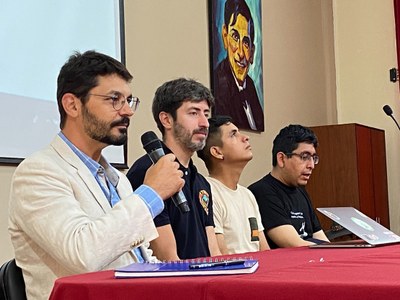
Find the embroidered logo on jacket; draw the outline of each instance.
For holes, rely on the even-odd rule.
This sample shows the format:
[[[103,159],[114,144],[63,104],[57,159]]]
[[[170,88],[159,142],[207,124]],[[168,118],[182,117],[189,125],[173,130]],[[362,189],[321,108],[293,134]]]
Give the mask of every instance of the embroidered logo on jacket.
[[[201,190],[199,193],[199,200],[201,204],[207,215],[208,215],[209,211],[208,207],[209,203],[209,195],[206,190]]]

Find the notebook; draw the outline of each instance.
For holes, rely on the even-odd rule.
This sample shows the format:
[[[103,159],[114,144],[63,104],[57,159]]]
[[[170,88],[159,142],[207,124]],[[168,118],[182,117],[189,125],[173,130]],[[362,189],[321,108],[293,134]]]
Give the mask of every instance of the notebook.
[[[136,263],[128,265],[128,266],[116,269],[114,273],[116,278],[148,277],[186,276],[216,275],[237,274],[247,274],[254,273],[258,267],[258,261],[251,259],[231,259],[229,260],[209,261],[195,262],[183,261],[152,263],[151,262],[145,263]]]
[[[326,208],[317,208],[317,210],[352,233],[360,238],[360,240],[341,241],[339,242],[325,243],[308,246],[311,248],[356,248],[372,247],[400,242],[400,237],[388,229],[373,220],[358,210],[352,207],[328,207]]]

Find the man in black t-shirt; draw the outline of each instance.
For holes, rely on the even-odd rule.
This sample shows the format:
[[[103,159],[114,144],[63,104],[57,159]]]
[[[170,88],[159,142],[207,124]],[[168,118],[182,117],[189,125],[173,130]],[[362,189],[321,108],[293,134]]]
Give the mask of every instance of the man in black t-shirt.
[[[157,89],[152,104],[153,116],[162,135],[165,153],[173,153],[176,157],[176,161],[183,173],[185,184],[182,190],[186,198],[190,211],[185,213],[180,212],[171,199],[166,200],[164,210],[154,220],[159,237],[150,242],[150,247],[159,260],[174,260],[221,255],[219,249],[214,230],[211,189],[209,184],[203,176],[198,173],[191,158],[194,152],[203,148],[208,134],[210,110],[214,103],[214,99],[210,91],[200,83],[190,79],[180,78],[165,83]],[[146,172],[152,163],[147,154],[137,160],[126,174],[134,189],[142,184]]]
[[[319,162],[319,158],[315,151],[318,144],[317,138],[313,132],[308,128],[298,125],[289,125],[281,130],[274,140],[272,153],[273,155],[273,168],[271,172],[261,179],[248,187],[255,196],[258,203],[263,224],[270,248],[306,246],[328,240],[320,225],[319,221],[313,209],[310,198],[304,188],[308,181],[315,166]]]

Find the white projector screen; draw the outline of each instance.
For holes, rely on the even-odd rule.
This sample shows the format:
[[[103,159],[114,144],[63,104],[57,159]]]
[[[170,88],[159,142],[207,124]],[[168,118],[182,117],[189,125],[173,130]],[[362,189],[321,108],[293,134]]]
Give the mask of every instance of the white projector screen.
[[[59,130],[59,116],[56,98],[57,78],[60,69],[74,51],[83,52],[89,50],[95,50],[110,55],[125,64],[124,41],[123,0],[71,0],[65,1],[43,0],[0,0],[0,43],[1,47],[0,68],[0,164],[17,164],[23,159],[32,153],[48,145]],[[107,147],[104,153],[108,160],[117,167],[126,168],[126,146],[113,146]]]

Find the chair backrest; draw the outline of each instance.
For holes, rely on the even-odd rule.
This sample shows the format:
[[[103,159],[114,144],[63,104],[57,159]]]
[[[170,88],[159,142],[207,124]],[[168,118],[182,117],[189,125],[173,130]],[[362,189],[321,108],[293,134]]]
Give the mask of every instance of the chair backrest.
[[[0,272],[0,300],[26,300],[25,284],[23,278],[22,271],[16,264],[15,259],[13,259],[1,265]]]

